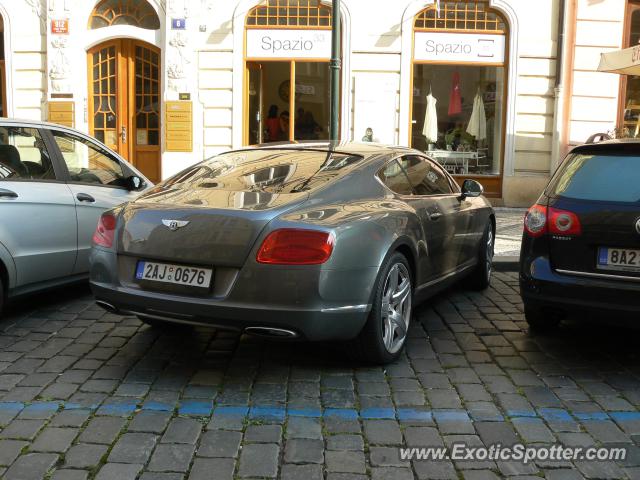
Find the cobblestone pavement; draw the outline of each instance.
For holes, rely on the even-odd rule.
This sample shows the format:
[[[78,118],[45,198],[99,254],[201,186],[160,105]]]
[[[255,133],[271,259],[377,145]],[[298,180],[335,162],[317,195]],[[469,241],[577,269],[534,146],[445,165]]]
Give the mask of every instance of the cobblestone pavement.
[[[496,218],[496,239],[495,254],[498,256],[519,256],[522,237],[523,225],[523,220],[527,210],[518,208],[495,208]]]
[[[521,312],[515,273],[498,273],[491,288],[482,294],[454,288],[416,311],[405,357],[387,368],[359,366],[345,360],[343,349],[337,345],[278,343],[203,329],[151,329],[134,318],[109,314],[94,305],[85,287],[78,292],[35,297],[14,306],[0,322],[0,475],[7,479],[52,479],[144,480],[260,478],[349,480],[354,479],[457,479],[480,480],[508,477],[523,479],[640,478],[640,362],[635,331],[573,323],[546,337],[529,334]],[[530,445],[626,446],[629,453],[624,462],[531,463],[479,461],[400,461],[397,447],[450,445],[462,441],[474,446],[523,442]]]

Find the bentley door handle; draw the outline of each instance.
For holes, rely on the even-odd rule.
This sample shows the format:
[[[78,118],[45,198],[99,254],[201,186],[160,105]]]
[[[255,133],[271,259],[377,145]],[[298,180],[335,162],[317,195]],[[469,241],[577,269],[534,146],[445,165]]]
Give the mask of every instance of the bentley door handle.
[[[17,193],[10,190],[4,189],[0,189],[0,197],[7,198],[18,198],[18,194]]]
[[[437,220],[443,216],[444,215],[440,212],[436,212],[429,214],[429,216],[430,220]]]
[[[95,198],[88,194],[84,193],[78,193],[76,197],[78,201],[82,202],[93,203],[95,202]]]

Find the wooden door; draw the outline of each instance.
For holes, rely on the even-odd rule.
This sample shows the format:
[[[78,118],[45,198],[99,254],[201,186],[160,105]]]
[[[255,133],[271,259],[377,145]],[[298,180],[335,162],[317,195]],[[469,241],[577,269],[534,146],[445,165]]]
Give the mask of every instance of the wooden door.
[[[89,79],[89,97],[88,108],[90,133],[129,161],[153,182],[161,181],[160,148],[160,54],[158,49],[146,43],[127,39],[119,39],[103,43],[88,51]]]

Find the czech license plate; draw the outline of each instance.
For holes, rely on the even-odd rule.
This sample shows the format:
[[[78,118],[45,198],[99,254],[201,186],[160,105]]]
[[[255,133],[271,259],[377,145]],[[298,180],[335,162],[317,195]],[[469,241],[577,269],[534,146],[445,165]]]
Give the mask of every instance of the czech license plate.
[[[138,280],[160,282],[197,287],[204,288],[209,288],[213,271],[209,269],[170,264],[140,261],[137,265],[135,277]]]
[[[624,249],[601,247],[599,250],[597,267],[602,269],[636,272],[640,272],[640,250]]]

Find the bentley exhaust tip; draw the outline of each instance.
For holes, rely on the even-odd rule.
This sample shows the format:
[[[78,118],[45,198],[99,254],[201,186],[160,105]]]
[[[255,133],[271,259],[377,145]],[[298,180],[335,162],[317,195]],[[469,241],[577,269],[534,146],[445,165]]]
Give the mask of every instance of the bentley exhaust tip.
[[[117,308],[111,304],[105,301],[101,300],[96,300],[96,304],[104,309],[110,313],[118,314],[119,312]]]
[[[249,327],[245,329],[245,333],[253,335],[274,338],[294,338],[299,337],[297,333],[293,331],[285,329],[268,327]]]

